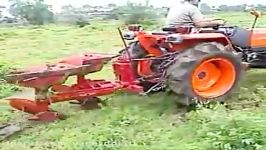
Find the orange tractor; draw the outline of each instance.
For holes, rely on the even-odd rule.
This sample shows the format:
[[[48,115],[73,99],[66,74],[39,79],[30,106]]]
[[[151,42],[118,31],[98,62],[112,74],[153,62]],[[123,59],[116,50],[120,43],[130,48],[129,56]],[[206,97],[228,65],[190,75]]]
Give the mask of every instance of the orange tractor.
[[[66,101],[71,101],[82,106],[82,108],[91,108],[92,105],[97,106],[101,101],[98,96],[110,94],[119,90],[143,94],[169,89],[178,95],[177,98],[178,102],[187,105],[224,100],[237,88],[242,73],[246,67],[257,67],[261,68],[266,67],[266,29],[254,29],[257,19],[262,13],[253,10],[252,14],[256,17],[254,24],[250,30],[235,26],[223,26],[203,28],[195,31],[195,27],[187,25],[186,26],[164,27],[162,32],[145,32],[140,26],[136,25],[129,26],[129,31],[123,35],[121,29],[118,29],[125,47],[118,55],[88,53],[71,57],[65,58],[55,63],[38,66],[15,71],[7,75],[6,81],[10,83],[35,89],[35,99],[31,100],[18,98],[9,99],[10,105],[18,110],[29,113],[33,115],[32,119],[47,121],[52,121],[58,118],[58,113],[48,107],[54,103]],[[87,74],[100,71],[105,63],[111,61],[116,79],[115,81],[97,80],[92,80],[85,77]],[[76,84],[71,85],[64,85],[65,81],[71,76],[77,76]],[[126,40],[130,41],[128,46]]]

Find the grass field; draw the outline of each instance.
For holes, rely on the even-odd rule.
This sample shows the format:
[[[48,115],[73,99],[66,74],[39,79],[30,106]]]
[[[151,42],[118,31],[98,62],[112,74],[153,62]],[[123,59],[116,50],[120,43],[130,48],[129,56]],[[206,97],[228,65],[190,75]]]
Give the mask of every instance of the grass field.
[[[8,141],[0,143],[0,150],[15,150],[19,148],[23,150],[31,149],[36,150],[58,149],[59,150],[88,150],[92,149],[115,150],[119,149],[123,150],[142,149],[161,150],[165,149],[182,150],[249,150],[266,149],[266,111],[265,106],[244,108],[239,106],[232,110],[229,110],[219,105],[209,109],[203,108],[199,108],[186,114],[185,116],[180,116],[178,112],[183,110],[177,110],[174,101],[176,97],[170,96],[163,93],[159,93],[146,97],[123,94],[120,93],[105,97],[108,101],[108,106],[100,110],[88,111],[79,110],[79,106],[74,106],[67,103],[55,104],[53,108],[66,114],[69,117],[65,120],[48,124],[37,125],[13,137]],[[4,66],[19,67],[23,67],[52,61],[58,58],[84,52],[98,52],[115,53],[122,49],[123,46],[116,29],[119,25],[115,22],[98,22],[84,28],[78,28],[74,26],[50,25],[39,27],[28,27],[0,28],[0,61]],[[241,85],[240,91],[232,99],[232,104],[251,102],[249,101],[260,100],[265,102],[266,92],[266,70],[252,70],[247,73]],[[218,15],[234,25],[249,26],[252,24],[253,18],[247,14],[243,13],[227,13]],[[0,123],[12,120],[16,120],[26,116],[23,114],[9,111],[9,107],[4,100],[0,100]],[[112,79],[112,72],[109,64],[102,72],[92,75],[94,78],[103,78]],[[12,87],[0,84],[0,98],[9,95],[13,92]],[[262,18],[259,22],[260,26],[266,23],[266,19]]]

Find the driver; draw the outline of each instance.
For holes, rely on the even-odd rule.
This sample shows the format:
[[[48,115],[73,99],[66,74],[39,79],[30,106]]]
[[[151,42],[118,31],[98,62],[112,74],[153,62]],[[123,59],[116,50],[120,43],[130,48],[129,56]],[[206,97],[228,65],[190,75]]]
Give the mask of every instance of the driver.
[[[200,0],[182,0],[182,1],[176,4],[171,7],[167,16],[166,23],[167,26],[185,25],[187,24],[188,25],[192,24],[196,27],[200,28],[205,27],[213,27],[221,25],[223,25],[226,23],[222,20],[208,19],[204,18],[198,7]]]

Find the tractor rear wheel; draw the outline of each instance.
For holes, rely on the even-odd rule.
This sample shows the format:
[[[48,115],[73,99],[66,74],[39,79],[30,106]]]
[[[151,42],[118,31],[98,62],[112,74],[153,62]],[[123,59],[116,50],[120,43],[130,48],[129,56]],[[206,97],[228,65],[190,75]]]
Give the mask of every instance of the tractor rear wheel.
[[[185,51],[176,57],[175,61],[167,70],[167,84],[171,91],[180,96],[178,102],[184,105],[192,105],[198,103],[208,103],[214,101],[223,101],[231,96],[238,84],[243,70],[241,63],[241,58],[238,57],[231,52],[225,50],[225,47],[221,44],[213,42],[207,43],[202,43],[192,48]]]

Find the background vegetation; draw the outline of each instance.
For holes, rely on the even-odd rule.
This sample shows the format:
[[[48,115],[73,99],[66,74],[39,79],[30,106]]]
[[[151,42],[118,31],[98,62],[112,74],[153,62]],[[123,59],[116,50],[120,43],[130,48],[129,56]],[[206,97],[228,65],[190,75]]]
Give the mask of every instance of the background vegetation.
[[[198,108],[182,116],[184,109],[177,109],[174,103],[177,97],[168,95],[164,93],[159,93],[145,97],[120,93],[115,94],[101,98],[106,99],[109,105],[100,110],[90,111],[81,111],[78,106],[74,106],[67,103],[61,103],[53,106],[54,109],[64,113],[69,117],[65,120],[48,124],[43,124],[34,126],[4,142],[0,143],[0,150],[25,149],[41,150],[54,149],[64,150],[83,149],[124,149],[148,149],[159,150],[163,149],[184,150],[266,150],[266,111],[265,107],[266,87],[265,70],[252,70],[247,73],[241,85],[240,91],[232,98],[233,109],[228,109],[223,106],[217,105],[210,108]],[[119,12],[124,9],[124,6],[113,11],[117,18],[110,20],[103,19],[94,21],[90,21],[90,24],[81,27],[74,24],[55,25],[56,24],[21,26],[23,27],[0,27],[0,77],[3,77],[6,72],[11,68],[17,68],[29,66],[35,64],[50,62],[62,57],[84,52],[93,52],[116,53],[122,49],[123,45],[120,40],[116,28],[125,24],[129,19],[122,20],[126,15]],[[212,14],[212,17],[225,18],[229,24],[250,27],[254,18],[243,12],[235,12],[219,13]],[[0,101],[0,123],[17,120],[28,116],[19,112],[12,112],[4,99]],[[103,71],[89,76],[89,77],[111,79],[113,78],[110,64],[108,64]],[[0,87],[0,97],[5,97],[18,90],[14,87],[1,82]],[[157,21],[155,25],[146,24],[147,29],[158,29],[162,24],[164,18],[152,19],[155,17],[148,17],[143,19],[141,15],[139,20],[144,21],[148,20],[153,22]],[[255,101],[262,101],[258,107],[243,104],[252,102]],[[266,24],[266,18],[260,18],[258,27]],[[131,8],[136,7],[143,10],[144,6],[130,6]],[[137,15],[133,13],[129,15]]]
[[[31,24],[42,25],[45,23],[49,23],[53,22],[53,12],[52,12],[48,9],[48,5],[44,4],[43,1],[44,0],[27,1],[15,0],[9,0],[13,3],[12,4],[9,9],[9,11],[13,16],[25,19],[31,23]]]

